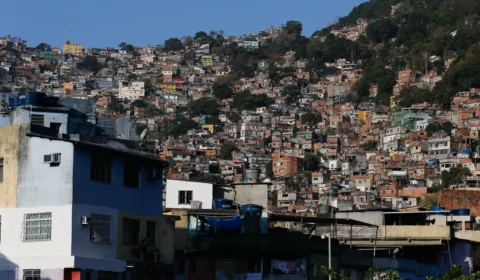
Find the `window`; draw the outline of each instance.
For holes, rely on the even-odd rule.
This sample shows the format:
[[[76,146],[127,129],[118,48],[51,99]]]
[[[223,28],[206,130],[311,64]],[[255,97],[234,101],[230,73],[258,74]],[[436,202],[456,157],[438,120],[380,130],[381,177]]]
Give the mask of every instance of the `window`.
[[[50,128],[54,129],[58,134],[60,131],[61,123],[59,123],[51,122],[50,124]]]
[[[0,158],[0,183],[3,183],[4,165],[4,158]]]
[[[125,162],[124,169],[124,186],[129,187],[135,188],[139,188],[139,180],[140,168],[138,164],[136,163],[129,162]]]
[[[111,231],[110,230],[112,217],[113,216],[93,213],[91,214],[90,223],[90,240],[91,242],[100,243],[110,243],[111,239],[110,240],[110,235]]]
[[[52,215],[51,211],[46,213],[25,214],[24,218],[23,241],[26,242],[47,241],[51,241],[52,219]]]
[[[178,204],[190,204],[193,196],[193,191],[179,191],[179,197]]]
[[[154,221],[147,221],[147,233],[146,231],[147,237],[146,235],[147,245],[150,246],[155,246],[155,242],[156,226],[156,222]]]
[[[111,175],[112,163],[111,159],[105,158],[101,158],[97,156],[92,156],[91,159],[91,180],[94,181],[106,183],[111,183]]]
[[[137,245],[139,242],[140,225],[140,221],[135,219],[125,218],[123,218],[123,227],[122,231],[123,235],[122,243],[125,245]]]
[[[23,280],[38,280],[42,279],[40,277],[41,273],[39,269],[24,269],[23,272]]]
[[[44,126],[44,115],[40,114],[31,114],[30,117],[30,121],[32,125],[43,126]]]

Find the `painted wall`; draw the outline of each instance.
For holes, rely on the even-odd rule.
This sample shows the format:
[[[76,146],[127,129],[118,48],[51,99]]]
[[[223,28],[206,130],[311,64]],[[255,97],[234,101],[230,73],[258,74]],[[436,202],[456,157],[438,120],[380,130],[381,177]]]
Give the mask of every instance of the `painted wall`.
[[[52,140],[36,137],[28,137],[26,141],[19,147],[19,165],[17,207],[55,206],[72,204],[73,156],[74,147],[73,144],[65,141]],[[58,166],[54,166],[44,163],[44,154],[61,153],[61,162]]]
[[[112,158],[112,179],[110,184],[90,180],[90,174],[91,158],[92,154],[97,154],[102,150],[92,150],[77,146],[75,149],[73,178],[74,184],[73,199],[74,203],[84,204],[88,204],[112,208],[138,215],[162,215],[163,187],[163,182],[161,178],[150,180],[147,179],[148,169],[147,163],[134,158],[129,158],[118,153],[114,154],[102,154],[102,156],[108,156]],[[141,166],[140,173],[140,188],[125,187],[123,183],[124,166],[124,162],[134,161],[136,159]]]
[[[0,250],[1,254],[11,259],[39,257],[56,256],[71,256],[71,244],[72,228],[66,225],[72,224],[72,209],[71,205],[65,205],[63,206],[37,207],[33,208],[0,208],[0,213],[2,220],[2,228],[0,246]],[[23,233],[24,215],[31,213],[42,213],[45,212],[52,212],[52,226],[51,241],[31,242],[22,242]]]
[[[0,182],[0,207],[16,207],[18,171],[18,151],[20,130],[24,131],[25,127],[16,126],[0,127],[0,157],[3,157],[4,161],[3,176],[3,182]]]
[[[212,209],[213,184],[205,183],[194,182],[175,180],[167,180],[166,191],[166,208],[179,208],[190,209],[192,205],[188,204],[179,204],[178,195],[179,197],[179,191],[192,191],[192,200],[197,201],[201,201],[202,205],[201,206],[202,209]]]
[[[117,252],[118,228],[118,211],[110,208],[90,205],[78,204],[74,204],[72,212],[72,221],[71,225],[72,229],[72,242],[71,246],[72,250],[72,255],[83,257],[102,259],[108,259],[112,260],[116,259]],[[82,216],[91,217],[92,213],[98,214],[109,215],[112,217],[110,227],[110,236],[111,242],[107,244],[103,243],[90,242],[90,227],[81,225]]]
[[[164,262],[173,263],[174,257],[174,237],[175,231],[174,224],[166,221],[163,216],[148,216],[136,215],[124,212],[119,212],[118,225],[117,232],[118,230],[117,247],[117,259],[136,262],[145,260],[144,256],[140,255],[140,256],[133,254],[134,250],[140,246],[136,245],[123,245],[123,219],[126,218],[135,219],[140,221],[140,228],[139,243],[147,238],[147,221],[155,221],[155,245],[150,249],[158,249]]]
[[[268,208],[268,184],[238,184],[233,187],[216,187],[214,190],[214,198],[217,199],[221,198],[230,199],[240,204],[255,204],[260,205],[266,209]]]
[[[44,116],[44,126],[49,128],[51,123],[61,123],[60,129],[60,133],[67,134],[68,122],[68,112],[57,112],[35,111],[31,112],[29,109],[19,108],[14,111],[12,115],[13,121],[13,125],[30,124],[30,114],[38,114]]]
[[[187,238],[188,222],[188,210],[184,209],[171,209],[169,212],[165,212],[164,215],[174,215],[179,217],[180,219],[175,222],[175,250],[180,251],[184,251],[186,247]]]

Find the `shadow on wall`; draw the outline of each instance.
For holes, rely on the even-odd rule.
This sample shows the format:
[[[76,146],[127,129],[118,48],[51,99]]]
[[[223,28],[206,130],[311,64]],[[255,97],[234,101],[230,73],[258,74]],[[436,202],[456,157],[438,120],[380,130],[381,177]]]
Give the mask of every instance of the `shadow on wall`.
[[[10,280],[27,279],[29,278],[24,278],[24,272],[19,269],[18,265],[13,262],[6,257],[6,256],[1,253],[0,254],[0,279],[3,280]],[[39,274],[37,273],[42,271],[39,270],[32,269],[28,271],[25,271],[25,273],[29,273],[31,276],[35,276]],[[41,280],[50,280],[63,279],[63,275],[62,275],[58,278],[52,278],[49,276],[44,277],[41,275]]]
[[[21,279],[22,275],[21,274],[18,270],[18,265],[9,260],[6,256],[0,253],[0,279],[10,280],[14,280]]]

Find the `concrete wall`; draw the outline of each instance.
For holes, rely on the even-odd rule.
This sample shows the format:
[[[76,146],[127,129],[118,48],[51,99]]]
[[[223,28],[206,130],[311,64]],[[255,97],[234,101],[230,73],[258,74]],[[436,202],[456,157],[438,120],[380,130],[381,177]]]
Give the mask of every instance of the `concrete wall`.
[[[24,134],[25,127],[16,126],[0,127],[0,157],[3,157],[4,161],[3,174],[3,182],[0,182],[0,207],[16,207],[18,174],[18,159],[19,137],[21,129]]]
[[[28,137],[27,141],[19,147],[19,168],[17,206],[22,207],[55,206],[68,204],[72,204],[72,190],[74,161],[73,156],[74,147],[72,143],[67,142],[36,137]],[[57,166],[44,163],[44,154],[61,153],[61,163]]]
[[[243,205],[246,204],[253,204],[260,205],[266,209],[268,208],[268,184],[238,184],[231,187],[226,186],[218,187],[214,188],[214,195],[213,195],[215,199],[223,198],[233,200],[238,203]]]
[[[59,133],[67,134],[68,128],[68,112],[55,112],[35,111],[31,112],[30,110],[22,108],[17,108],[13,113],[13,125],[30,124],[30,114],[36,114],[44,116],[44,126],[49,128],[51,123],[61,123],[60,129]]]
[[[161,178],[150,180],[147,179],[148,171],[148,167],[145,161],[123,155],[119,153],[108,153],[102,154],[103,149],[96,150],[92,150],[76,146],[75,149],[73,178],[74,184],[73,199],[74,203],[95,205],[107,207],[134,214],[141,215],[161,215],[163,210],[162,206],[163,196],[163,182]],[[110,184],[90,180],[90,174],[91,158],[92,154],[111,157],[112,159],[112,179]],[[124,166],[124,162],[135,161],[141,166],[140,171],[140,188],[125,187],[123,182]]]
[[[424,239],[439,239],[441,240],[450,239],[450,226],[436,226],[384,226],[380,228],[379,232],[379,236],[385,238],[401,238]]]
[[[192,200],[197,201],[201,201],[202,205],[201,206],[202,209],[212,209],[213,184],[207,183],[191,182],[187,181],[171,180],[167,180],[166,191],[166,208],[177,208],[190,209],[192,205],[188,204],[179,204],[178,199],[179,191],[193,191],[192,196]]]
[[[72,223],[72,205],[65,205],[63,206],[37,207],[35,208],[0,208],[0,214],[2,218],[2,233],[0,245],[0,252],[8,258],[29,257],[66,256],[70,256],[72,251],[71,241],[72,233],[72,227],[68,226]],[[23,235],[24,215],[31,213],[42,213],[45,212],[52,212],[52,232],[50,241],[32,242],[22,242]]]
[[[163,256],[164,260],[174,260],[174,234],[175,234],[173,225],[165,225],[164,216],[149,216],[137,215],[125,212],[119,212],[118,221],[118,237],[116,242],[117,246],[117,254],[116,258],[120,260],[133,261],[143,261],[145,260],[144,256],[140,255],[140,258],[133,253],[134,250],[140,246],[136,245],[127,245],[123,244],[123,218],[127,218],[140,220],[140,229],[139,242],[147,239],[147,221],[155,221],[155,246],[150,249],[158,249]]]
[[[168,212],[165,212],[164,215],[174,215],[180,217],[180,220],[175,221],[175,250],[180,251],[184,251],[186,247],[188,222],[188,210],[184,209],[172,209]]]

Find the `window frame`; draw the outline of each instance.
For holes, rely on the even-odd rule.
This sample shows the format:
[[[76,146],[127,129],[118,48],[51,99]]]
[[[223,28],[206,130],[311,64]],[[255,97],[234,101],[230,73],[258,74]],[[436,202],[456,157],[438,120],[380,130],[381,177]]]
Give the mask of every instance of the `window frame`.
[[[100,214],[96,213],[92,213],[90,217],[90,242],[95,243],[99,243],[108,244],[112,243],[112,226],[111,228],[112,220],[112,216],[110,215]],[[96,233],[100,239],[96,240],[93,238]]]
[[[126,217],[124,217],[122,221],[122,244],[125,245],[139,245],[140,243],[140,220]],[[130,241],[126,240],[126,236],[125,232],[127,229],[131,229],[129,230],[135,229],[136,240],[132,242],[133,241]]]
[[[22,234],[23,232],[22,241],[25,242],[40,242],[51,241],[52,237],[53,217],[52,212],[43,212],[39,213],[24,213],[23,227]],[[36,225],[38,227],[36,228],[40,233],[33,233],[28,234],[27,232],[29,229],[34,230]],[[44,235],[46,237],[37,239],[28,239],[27,236],[41,236]],[[46,226],[39,224],[43,221],[47,221]],[[28,219],[27,220],[28,216],[33,216],[36,215],[40,217],[36,217]],[[41,232],[43,228],[47,228],[47,232]],[[47,215],[50,217],[41,217],[41,215]],[[29,222],[33,224],[32,226],[27,225]]]
[[[193,200],[193,190],[179,190],[178,193],[178,204],[181,205],[190,205],[192,200]],[[183,197],[182,194],[182,193],[184,193]],[[190,194],[190,198],[189,196],[188,194]]]
[[[23,275],[22,279],[25,280],[41,280],[41,270],[39,269],[23,269]],[[28,274],[30,275],[27,275]]]
[[[123,184],[125,187],[134,188],[140,188],[140,178],[141,170],[140,165],[136,162],[126,161],[125,159],[124,164],[123,180]],[[130,176],[134,177],[132,178],[126,178]]]
[[[96,182],[108,184],[112,184],[112,173],[113,161],[111,158],[107,157],[101,157],[97,155],[91,155],[90,170],[90,180]]]

